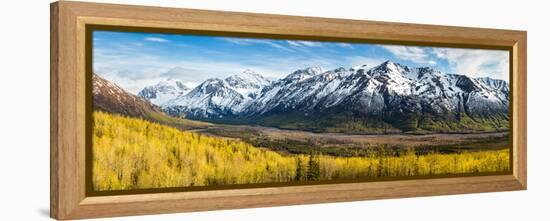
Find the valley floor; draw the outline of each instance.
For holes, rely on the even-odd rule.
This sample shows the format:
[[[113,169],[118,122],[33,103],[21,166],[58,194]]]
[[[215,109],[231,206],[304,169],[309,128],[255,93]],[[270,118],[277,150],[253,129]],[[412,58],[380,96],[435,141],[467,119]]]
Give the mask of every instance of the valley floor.
[[[227,138],[234,138],[239,139],[257,146],[265,147],[283,153],[307,153],[313,149],[329,155],[342,156],[348,156],[359,153],[360,154],[364,152],[368,149],[375,151],[383,148],[399,152],[404,151],[410,148],[414,148],[418,154],[431,152],[444,153],[457,153],[469,151],[498,150],[509,147],[509,132],[478,133],[462,134],[457,133],[451,134],[424,134],[420,135],[412,134],[384,134],[358,135],[338,133],[317,133],[305,131],[281,129],[270,127],[242,125],[232,125],[212,124],[207,128],[197,129],[191,131],[203,134]]]

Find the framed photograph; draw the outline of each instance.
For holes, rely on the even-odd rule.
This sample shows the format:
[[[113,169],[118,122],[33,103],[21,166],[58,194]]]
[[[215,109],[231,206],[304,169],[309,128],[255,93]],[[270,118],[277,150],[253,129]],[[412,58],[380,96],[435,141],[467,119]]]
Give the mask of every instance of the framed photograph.
[[[518,31],[259,14],[73,2],[51,3],[51,217],[59,219],[71,219],[285,205],[517,190],[526,190],[526,31]]]

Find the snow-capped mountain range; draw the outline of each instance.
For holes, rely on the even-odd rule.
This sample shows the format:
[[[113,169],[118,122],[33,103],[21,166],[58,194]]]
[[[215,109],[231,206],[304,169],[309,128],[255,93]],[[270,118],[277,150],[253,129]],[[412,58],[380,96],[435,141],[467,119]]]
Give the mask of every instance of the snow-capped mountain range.
[[[434,131],[499,130],[508,128],[509,96],[509,86],[506,81],[488,78],[473,78],[465,75],[447,74],[430,67],[413,68],[390,61],[386,61],[375,67],[359,66],[347,69],[341,68],[325,71],[318,67],[313,67],[295,71],[283,78],[275,81],[269,81],[260,75],[249,70],[225,79],[210,79],[186,93],[182,90],[167,90],[160,86],[148,87],[138,94],[142,97],[160,106],[170,115],[210,121],[222,121],[260,124],[285,128],[300,129],[339,131],[365,132],[369,128],[383,128],[399,131],[423,130]],[[160,93],[163,99],[158,99]],[[150,95],[157,94],[157,98]]]
[[[183,84],[183,82],[171,78],[160,82],[155,85],[146,87],[139,92],[137,95],[147,100],[156,105],[160,106],[164,104],[170,100],[176,97],[187,94],[191,89]]]
[[[271,82],[260,75],[249,70],[230,76],[224,79],[215,78],[209,79],[199,85],[192,90],[185,94],[174,97],[161,105],[165,111],[172,115],[179,116],[186,116],[192,118],[217,118],[225,116],[235,116],[241,113],[248,103],[257,98],[262,89]]]

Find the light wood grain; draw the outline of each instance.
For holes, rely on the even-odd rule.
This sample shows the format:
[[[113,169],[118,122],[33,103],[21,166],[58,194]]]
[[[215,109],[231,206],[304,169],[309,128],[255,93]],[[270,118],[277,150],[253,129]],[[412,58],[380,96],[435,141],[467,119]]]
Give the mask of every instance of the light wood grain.
[[[58,68],[59,42],[58,37],[59,17],[57,3],[53,3],[50,8],[50,53],[50,107],[52,107],[50,110],[50,137],[51,135],[50,144],[50,212],[53,216],[59,213],[58,207],[60,206],[59,201],[59,172],[58,146],[59,128],[59,110],[58,99],[59,95],[58,90],[58,77],[59,73]]]
[[[377,199],[518,190],[527,189],[526,144],[526,85],[526,57],[527,37],[525,31],[504,30],[395,23],[306,17],[166,8],[70,2],[63,1],[51,4],[51,161],[51,217],[59,219],[68,219],[192,211],[316,203]],[[231,34],[252,35],[305,39],[379,42],[399,42],[405,44],[481,48],[506,48],[512,50],[512,93],[513,175],[449,178],[338,184],[222,190],[114,196],[87,197],[85,193],[85,75],[85,28],[86,24],[96,24],[141,27],[149,27],[212,32],[222,32]]]
[[[518,79],[514,84],[517,88],[513,93],[514,104],[518,107],[517,111],[513,112],[513,119],[517,120],[517,126],[513,131],[517,138],[517,143],[514,143],[513,150],[517,151],[513,157],[517,162],[514,168],[514,175],[526,190],[527,186],[527,33],[523,31],[521,36],[516,43],[518,48],[513,52],[518,54],[512,58],[517,66],[514,66],[515,71],[512,75]]]

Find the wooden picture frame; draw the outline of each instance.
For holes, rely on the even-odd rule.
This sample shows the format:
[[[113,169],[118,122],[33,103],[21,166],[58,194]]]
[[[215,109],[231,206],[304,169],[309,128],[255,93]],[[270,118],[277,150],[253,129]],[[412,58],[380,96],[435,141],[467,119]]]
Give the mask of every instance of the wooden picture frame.
[[[457,27],[305,17],[168,8],[88,3],[60,1],[51,4],[51,136],[50,153],[51,187],[50,198],[51,218],[70,219],[182,212],[242,208],[396,198],[502,191],[523,190],[527,189],[527,126],[526,68],[527,33],[522,31]],[[398,42],[405,45],[421,45],[487,48],[505,48],[510,50],[511,84],[512,97],[511,101],[512,173],[503,175],[473,176],[368,182],[289,186],[277,186],[241,189],[223,189],[203,191],[117,195],[111,196],[89,196],[86,191],[86,114],[87,98],[85,57],[86,25],[100,25],[134,27],[147,27],[180,30],[190,30],[207,33],[215,32],[246,36],[295,36],[300,39],[330,39],[351,41],[388,42]]]

